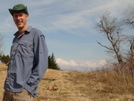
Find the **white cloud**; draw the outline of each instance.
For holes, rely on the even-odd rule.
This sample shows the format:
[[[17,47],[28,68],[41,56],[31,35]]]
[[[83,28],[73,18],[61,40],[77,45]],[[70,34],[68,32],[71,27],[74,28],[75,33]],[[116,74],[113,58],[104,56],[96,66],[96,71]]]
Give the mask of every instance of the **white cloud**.
[[[5,20],[1,22],[2,26],[0,28],[2,32],[3,33],[8,32],[12,32],[14,30],[15,32],[17,28],[16,27],[13,21],[11,20],[13,20],[11,16],[9,18],[9,16],[5,19],[3,19]],[[8,30],[7,31],[7,29],[8,29]]]
[[[60,58],[57,58],[56,61],[59,66],[61,70],[74,70],[81,71],[94,70],[98,68],[98,69],[105,65],[106,64],[106,60],[102,60],[93,62],[91,61],[87,61],[77,62],[73,60],[67,61],[64,60]]]
[[[100,67],[106,64],[106,60],[102,60],[93,62],[89,61],[82,62],[81,61],[80,66],[85,67]]]
[[[90,26],[94,26],[94,23],[93,25],[92,21],[96,21],[97,18],[98,20],[99,15],[105,12],[105,11],[109,11],[113,13],[114,15],[118,15],[120,11],[118,10],[122,10],[129,5],[133,6],[134,4],[133,0],[100,0],[96,2],[95,1],[85,0],[56,0],[58,1],[52,0],[47,1],[41,0],[32,2],[32,0],[28,0],[26,1],[22,1],[19,3],[23,3],[27,5],[30,12],[30,24],[31,24],[36,27],[37,27],[42,30],[48,31],[63,30],[70,31],[74,31],[71,29],[75,29],[78,31],[80,28],[87,28],[87,25],[90,31]],[[8,22],[4,22],[4,23],[8,23],[10,25],[6,26],[8,24],[4,24],[3,27],[10,29],[11,29],[10,27],[12,23],[10,24],[9,20]],[[13,0],[11,7],[8,7],[10,8],[14,5],[14,1]],[[10,6],[9,5],[9,4],[5,4],[6,5]],[[1,6],[5,5],[3,4]],[[86,29],[82,29],[84,30]],[[17,5],[17,2],[16,3]],[[4,6],[5,7],[7,6]]]
[[[57,58],[56,61],[60,66],[78,66],[78,64],[73,60],[68,61],[68,62],[60,58]]]
[[[106,11],[107,11],[111,12],[113,16],[121,16],[121,14],[127,5],[131,4],[132,0],[126,1],[128,0],[100,0],[96,2],[85,0],[86,1],[80,0],[59,0],[58,1],[51,0],[51,2],[47,2],[41,1],[41,3],[37,3],[37,4],[34,9],[35,10],[31,10],[31,15],[39,17],[43,17],[39,20],[33,21],[34,22],[32,25],[40,27],[43,30],[48,31],[52,31],[65,30],[69,32],[76,33],[80,30],[82,29],[85,30],[91,30],[92,26],[94,26],[96,19]],[[35,22],[38,21],[38,23]],[[36,4],[35,2],[34,4]],[[88,25],[88,29],[87,27]],[[75,28],[75,32],[74,30]],[[48,6],[49,5],[51,6]],[[41,27],[42,26],[44,27]]]

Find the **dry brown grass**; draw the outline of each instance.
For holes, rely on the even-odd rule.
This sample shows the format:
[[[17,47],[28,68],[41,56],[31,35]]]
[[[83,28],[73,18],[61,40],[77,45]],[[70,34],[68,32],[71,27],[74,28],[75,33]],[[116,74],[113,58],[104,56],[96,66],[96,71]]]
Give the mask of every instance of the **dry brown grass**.
[[[60,71],[48,69],[45,75],[42,79],[40,85],[39,83],[39,88],[38,95],[36,99],[33,100],[38,101],[134,101],[134,84],[130,76],[132,76],[127,74],[129,73],[122,72],[124,73],[123,76],[114,72],[113,70],[104,70],[92,72],[86,72],[66,71]],[[1,73],[0,80],[0,100],[1,100],[3,95],[2,95],[4,90],[2,89],[6,75],[6,66],[2,64],[0,66],[0,75]]]
[[[98,74],[96,74],[97,76],[95,80],[96,82],[100,82],[104,84],[103,89],[102,91],[101,89],[101,92],[108,93],[125,94],[134,94],[134,82],[131,78],[131,75],[127,73],[125,73],[125,71],[120,74],[121,73],[116,72],[113,70],[104,70],[96,72]]]

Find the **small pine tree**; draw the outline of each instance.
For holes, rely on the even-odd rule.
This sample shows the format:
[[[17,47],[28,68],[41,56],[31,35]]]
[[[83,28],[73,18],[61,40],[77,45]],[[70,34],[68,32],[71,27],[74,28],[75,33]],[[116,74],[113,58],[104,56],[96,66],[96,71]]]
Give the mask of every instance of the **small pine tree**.
[[[0,58],[1,62],[7,64],[10,58],[8,54],[6,57],[3,53],[3,55],[0,55]]]
[[[48,58],[48,68],[51,69],[60,70],[60,69],[57,63],[56,63],[54,54],[52,52],[52,55],[49,55]]]

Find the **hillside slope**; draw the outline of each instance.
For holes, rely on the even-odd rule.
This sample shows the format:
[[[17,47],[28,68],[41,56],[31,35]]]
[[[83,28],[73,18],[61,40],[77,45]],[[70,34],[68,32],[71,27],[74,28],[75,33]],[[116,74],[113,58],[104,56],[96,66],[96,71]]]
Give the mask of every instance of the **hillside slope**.
[[[66,77],[68,77],[68,75],[69,71],[60,71],[49,69],[48,69],[45,75],[42,79],[41,83],[39,85],[38,93],[38,97],[36,99],[39,101],[74,101],[75,98],[75,101],[90,101],[89,98],[85,98],[84,95],[83,93],[82,95],[82,92],[77,91],[74,86],[76,85],[72,85],[72,83],[67,80]],[[2,100],[3,92],[4,91],[3,88],[4,82],[6,75],[6,66],[4,64],[0,64],[0,75],[1,73],[0,80],[0,101]]]
[[[130,94],[121,95],[117,94],[101,92],[102,91],[105,84],[99,83],[101,82],[95,82],[93,79],[95,74],[92,74],[92,78],[90,74],[90,78],[88,74],[89,73],[84,73],[73,71],[58,71],[56,70],[48,69],[46,73],[42,79],[40,85],[39,83],[38,95],[36,99],[34,100],[39,101],[134,101],[134,96]],[[3,86],[6,75],[6,67],[4,64],[0,64],[0,75],[1,73],[0,80],[0,101],[2,100],[3,92]]]

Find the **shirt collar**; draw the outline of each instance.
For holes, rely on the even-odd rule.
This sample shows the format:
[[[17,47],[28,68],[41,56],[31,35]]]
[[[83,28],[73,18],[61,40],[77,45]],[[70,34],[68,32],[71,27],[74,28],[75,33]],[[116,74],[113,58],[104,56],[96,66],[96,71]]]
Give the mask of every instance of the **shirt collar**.
[[[31,28],[33,27],[29,26],[26,31],[29,32],[33,29]]]
[[[25,32],[29,32],[26,34],[29,34],[32,29],[32,27],[30,26],[24,31],[23,35]],[[18,30],[14,35],[14,36],[18,36]]]

